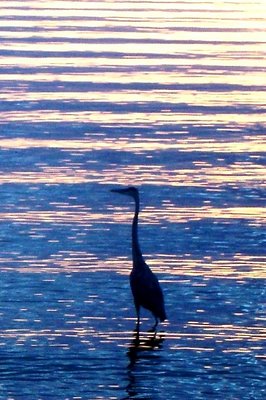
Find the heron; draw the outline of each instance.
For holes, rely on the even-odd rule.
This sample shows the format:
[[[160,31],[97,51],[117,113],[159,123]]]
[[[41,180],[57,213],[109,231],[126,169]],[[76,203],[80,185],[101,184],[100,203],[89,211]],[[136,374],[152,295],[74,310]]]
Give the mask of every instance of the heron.
[[[140,308],[142,307],[150,311],[153,315],[155,319],[155,323],[152,329],[155,333],[159,320],[162,322],[167,319],[165,309],[163,293],[156,275],[154,274],[146,263],[142,254],[138,239],[138,219],[140,207],[139,192],[137,188],[131,186],[131,187],[119,189],[112,189],[111,192],[117,193],[128,196],[134,199],[135,203],[135,211],[132,226],[132,258],[133,264],[130,276],[130,284],[136,310],[137,318],[136,330],[139,334],[140,318]]]

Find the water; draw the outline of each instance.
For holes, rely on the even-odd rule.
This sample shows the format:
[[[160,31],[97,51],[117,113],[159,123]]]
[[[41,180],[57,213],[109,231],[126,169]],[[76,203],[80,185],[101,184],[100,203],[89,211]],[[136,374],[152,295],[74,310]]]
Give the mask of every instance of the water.
[[[30,1],[1,1],[0,17],[1,113],[0,147],[1,250],[0,261],[1,280],[0,303],[0,400],[97,399],[232,399],[265,399],[265,172],[264,134],[265,118],[265,6],[263,1],[145,1],[96,1]],[[140,241],[147,262],[158,275],[165,294],[168,321],[161,325],[155,340],[149,330],[153,323],[148,312],[143,311],[140,344],[134,338],[135,314],[128,282],[131,265],[130,233],[133,205],[130,200],[111,193],[109,189],[131,184],[138,186],[141,194]]]

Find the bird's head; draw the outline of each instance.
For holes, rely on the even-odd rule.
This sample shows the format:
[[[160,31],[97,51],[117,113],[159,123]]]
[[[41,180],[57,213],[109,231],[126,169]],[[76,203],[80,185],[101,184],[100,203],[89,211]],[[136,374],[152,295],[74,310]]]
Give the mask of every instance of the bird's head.
[[[139,193],[137,188],[133,187],[127,187],[129,188],[113,189],[112,188],[111,192],[118,193],[129,196],[135,199],[136,201],[139,197]]]

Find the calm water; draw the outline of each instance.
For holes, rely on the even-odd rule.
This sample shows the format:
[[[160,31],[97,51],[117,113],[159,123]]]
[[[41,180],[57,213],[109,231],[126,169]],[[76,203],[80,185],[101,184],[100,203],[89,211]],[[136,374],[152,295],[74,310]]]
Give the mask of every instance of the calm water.
[[[0,265],[0,400],[128,399],[261,400],[266,398],[265,369],[265,105],[265,70],[266,14],[264,0],[228,1],[202,0],[164,1],[2,1],[0,11],[0,160],[1,242]],[[164,290],[169,321],[161,325],[155,340],[148,331],[153,322],[148,312],[142,313],[141,342],[137,347],[134,338],[135,316],[128,280],[131,264],[130,233],[133,205],[130,200],[111,193],[109,189],[131,184],[138,186],[141,193],[140,240],[147,262],[158,275]]]

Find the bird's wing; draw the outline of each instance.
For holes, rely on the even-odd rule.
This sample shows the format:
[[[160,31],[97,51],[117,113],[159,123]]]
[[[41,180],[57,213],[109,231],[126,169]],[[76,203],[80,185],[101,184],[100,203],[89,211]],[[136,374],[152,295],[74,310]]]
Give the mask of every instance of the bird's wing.
[[[160,285],[156,276],[148,267],[145,271],[141,271],[141,273],[136,273],[131,275],[131,286],[134,299],[136,303],[153,312],[154,314],[159,316],[163,314],[164,307],[164,303],[163,294]]]

